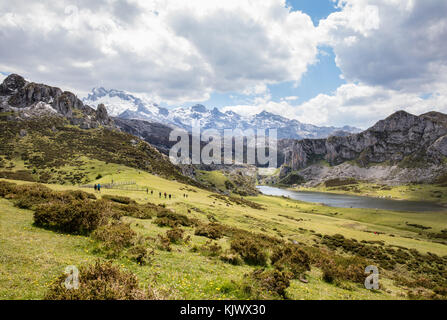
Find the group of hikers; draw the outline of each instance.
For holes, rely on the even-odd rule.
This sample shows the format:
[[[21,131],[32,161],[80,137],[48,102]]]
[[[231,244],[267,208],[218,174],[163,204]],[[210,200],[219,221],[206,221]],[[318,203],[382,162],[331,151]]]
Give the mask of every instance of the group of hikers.
[[[171,194],[167,194],[165,191],[164,194],[161,193],[163,192],[159,192],[159,198],[162,198],[162,194],[166,200],[168,197],[170,201],[173,196]],[[94,190],[100,192],[101,188],[101,185],[99,183],[94,185]],[[154,190],[150,190],[148,189],[150,188],[146,188],[146,193],[149,194],[149,190],[152,196],[154,192]],[[188,198],[188,195],[184,193],[183,196],[184,198]]]

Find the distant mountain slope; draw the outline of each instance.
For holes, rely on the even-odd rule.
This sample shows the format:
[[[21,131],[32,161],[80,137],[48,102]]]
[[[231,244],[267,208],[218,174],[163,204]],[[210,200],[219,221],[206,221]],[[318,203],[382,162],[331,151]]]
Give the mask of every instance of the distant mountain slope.
[[[433,112],[417,116],[408,113],[404,111],[399,111],[380,121],[370,128],[360,133],[342,137],[330,137],[326,139],[284,140],[280,141],[278,147],[284,154],[284,167],[288,167],[290,171],[299,171],[308,179],[327,179],[338,177],[375,178],[382,181],[409,182],[432,182],[447,172],[447,115],[441,113]],[[330,167],[320,164],[323,162],[329,163]]]
[[[274,128],[278,129],[278,139],[290,138],[292,139],[315,138],[325,138],[331,135],[346,135],[352,133],[361,132],[357,128],[346,126],[342,128],[330,127],[322,127],[306,124],[264,111],[256,115],[248,117],[244,117],[232,111],[222,112],[215,108],[211,110],[200,104],[189,107],[182,107],[169,110],[161,108],[157,105],[136,97],[132,94],[116,90],[107,90],[103,88],[94,89],[87,97],[83,99],[83,103],[90,104],[103,103],[111,115],[119,118],[128,119],[136,119],[160,123],[166,125],[179,127],[191,131],[191,120],[200,120],[202,130],[215,129],[219,130],[228,129],[239,129],[243,130],[252,129],[265,129]]]

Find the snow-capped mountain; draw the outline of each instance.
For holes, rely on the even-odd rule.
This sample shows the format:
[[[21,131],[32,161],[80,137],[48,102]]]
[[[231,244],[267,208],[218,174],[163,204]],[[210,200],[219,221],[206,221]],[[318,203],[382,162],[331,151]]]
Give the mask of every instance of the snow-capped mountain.
[[[124,119],[135,119],[164,124],[173,127],[179,127],[184,129],[190,131],[192,120],[200,120],[201,130],[212,129],[216,129],[220,131],[224,129],[239,129],[243,130],[254,129],[252,130],[277,128],[278,139],[324,138],[333,135],[343,135],[360,132],[362,130],[352,127],[346,126],[342,128],[330,127],[320,127],[308,124],[304,124],[296,120],[292,120],[275,114],[264,111],[254,116],[242,116],[232,111],[222,112],[216,108],[209,109],[200,104],[189,107],[181,107],[169,110],[160,107],[156,104],[123,91],[115,90],[107,90],[103,88],[96,88],[82,101],[86,104],[95,106],[101,103],[105,105],[110,115],[116,117]]]
[[[123,91],[115,90],[116,89],[107,90],[102,87],[92,89],[92,91],[86,98],[82,99],[83,103],[94,107],[101,103],[105,105],[109,114],[110,115],[115,117],[122,116],[130,118],[146,117],[148,121],[152,117],[154,121],[158,121],[159,116],[167,115],[167,109],[161,108],[156,104]]]

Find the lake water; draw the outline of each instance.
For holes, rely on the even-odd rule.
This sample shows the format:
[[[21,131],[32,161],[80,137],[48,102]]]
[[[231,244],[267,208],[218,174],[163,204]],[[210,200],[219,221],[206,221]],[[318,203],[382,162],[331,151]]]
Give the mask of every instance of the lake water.
[[[430,202],[412,201],[404,201],[378,198],[350,195],[335,194],[319,192],[294,191],[267,186],[257,186],[258,190],[264,195],[279,196],[285,196],[291,199],[307,202],[324,204],[331,207],[350,208],[362,208],[386,210],[399,211],[420,212],[447,211],[447,208]]]

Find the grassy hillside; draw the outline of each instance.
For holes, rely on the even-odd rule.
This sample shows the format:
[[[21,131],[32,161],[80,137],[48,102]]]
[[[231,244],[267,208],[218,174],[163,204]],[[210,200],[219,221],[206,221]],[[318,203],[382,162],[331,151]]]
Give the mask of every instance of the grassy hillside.
[[[44,183],[71,184],[87,183],[92,180],[94,174],[100,171],[111,173],[116,164],[120,164],[159,175],[166,178],[197,185],[195,181],[182,175],[178,168],[171,164],[168,158],[160,153],[153,147],[129,134],[102,127],[95,129],[83,130],[76,126],[68,125],[65,119],[58,117],[42,118],[24,121],[6,121],[5,117],[0,117],[0,124],[2,131],[0,138],[0,177],[5,178],[35,181]],[[103,167],[96,167],[100,161]],[[110,168],[107,164],[112,164]]]
[[[101,193],[71,185],[45,184],[54,191],[81,190],[94,194],[99,198],[106,195],[128,197],[136,201],[136,207],[147,203],[162,204],[167,208],[194,221],[196,225],[181,226],[185,238],[191,238],[188,242],[177,242],[170,244],[172,251],[167,251],[155,240],[146,240],[153,253],[150,264],[141,266],[125,254],[111,258],[101,249],[101,242],[90,236],[71,235],[33,226],[33,210],[18,208],[14,198],[0,199],[0,299],[40,299],[44,297],[50,285],[63,271],[67,265],[81,265],[99,258],[110,259],[117,265],[136,274],[142,287],[149,285],[157,290],[161,297],[171,299],[252,299],[254,293],[247,292],[247,275],[262,267],[248,264],[233,265],[220,259],[239,235],[249,230],[268,253],[267,270],[274,271],[271,260],[276,241],[298,244],[311,258],[311,270],[306,272],[308,283],[304,283],[297,279],[292,279],[285,292],[288,299],[405,299],[411,291],[414,297],[431,298],[434,291],[445,285],[439,278],[445,271],[447,259],[447,246],[444,239],[430,237],[431,234],[442,234],[447,228],[447,213],[415,214],[356,209],[337,209],[280,198],[262,196],[245,197],[243,202],[233,198],[219,197],[210,192],[175,181],[165,179],[122,164],[107,164],[99,160],[89,160],[81,169],[88,171],[88,179],[101,175],[95,182],[108,183],[112,178],[115,182],[134,181],[143,189],[153,190],[154,194],[139,191],[102,189]],[[331,282],[324,278],[328,272],[320,262],[331,258],[338,264],[359,253],[363,253],[367,262],[380,267],[381,291],[371,291],[364,289],[362,283],[343,278],[343,274],[338,275],[341,279]],[[172,228],[160,226],[156,217],[149,219],[139,219],[125,215],[120,221],[132,224],[131,228],[140,236],[153,239],[165,234]],[[226,230],[221,238],[212,241],[207,237],[196,235],[198,227],[217,223]],[[159,198],[158,192],[172,194],[172,199]],[[214,255],[212,245],[221,246],[221,252]],[[267,294],[261,298],[282,298],[273,294]],[[431,227],[428,231],[420,230],[419,225]],[[429,284],[419,280],[421,276],[426,277]],[[28,184],[23,181],[12,181],[18,184]]]

